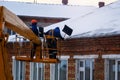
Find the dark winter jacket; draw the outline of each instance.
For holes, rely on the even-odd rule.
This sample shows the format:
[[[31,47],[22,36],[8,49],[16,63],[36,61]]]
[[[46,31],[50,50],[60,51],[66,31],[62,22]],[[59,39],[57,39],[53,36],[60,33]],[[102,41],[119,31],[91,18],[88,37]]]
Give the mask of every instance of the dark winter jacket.
[[[61,36],[59,27],[56,27],[54,30],[54,34],[52,34],[56,37],[61,38],[63,37]]]
[[[39,35],[37,27],[37,24],[35,23],[30,26],[32,26],[32,30],[36,35],[37,37]]]
[[[60,31],[59,27],[56,27],[55,29],[47,31],[45,34],[46,35],[52,35],[50,36],[54,35],[52,36],[57,37],[63,39],[60,33]]]

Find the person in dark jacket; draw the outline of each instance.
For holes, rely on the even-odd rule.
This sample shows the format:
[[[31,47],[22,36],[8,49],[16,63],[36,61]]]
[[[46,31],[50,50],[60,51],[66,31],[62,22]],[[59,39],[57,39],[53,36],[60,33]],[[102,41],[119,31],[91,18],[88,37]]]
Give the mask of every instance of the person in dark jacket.
[[[31,19],[31,24],[32,30],[36,35],[37,37],[39,35],[37,27],[37,20],[33,19],[32,21]]]
[[[33,28],[31,28],[33,32],[34,32],[36,36],[39,36],[39,33],[37,27],[37,20],[36,19],[32,19],[31,22],[31,27]],[[31,58],[33,58],[34,57],[37,44],[33,43],[33,46],[31,52]]]
[[[57,28],[49,30],[44,34],[46,35],[50,35],[61,39],[64,40],[64,39],[61,35],[59,27],[55,27]]]
[[[49,30],[44,34],[47,35],[54,36],[54,39],[47,39],[47,42],[46,42],[48,46],[48,48],[58,49],[57,48],[57,39],[55,38],[59,38],[63,40],[65,39],[61,36],[59,27],[55,27],[57,28]],[[51,58],[56,59],[57,51],[58,50],[49,50],[49,58]]]

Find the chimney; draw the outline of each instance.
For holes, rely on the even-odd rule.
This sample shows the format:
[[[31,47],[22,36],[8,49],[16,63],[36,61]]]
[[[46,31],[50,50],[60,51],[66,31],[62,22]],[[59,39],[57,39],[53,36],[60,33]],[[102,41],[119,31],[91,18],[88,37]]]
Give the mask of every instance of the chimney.
[[[68,3],[68,0],[62,0],[62,4],[65,5],[69,4]]]
[[[98,2],[100,3],[98,4],[100,9],[102,7],[105,6],[105,2]]]

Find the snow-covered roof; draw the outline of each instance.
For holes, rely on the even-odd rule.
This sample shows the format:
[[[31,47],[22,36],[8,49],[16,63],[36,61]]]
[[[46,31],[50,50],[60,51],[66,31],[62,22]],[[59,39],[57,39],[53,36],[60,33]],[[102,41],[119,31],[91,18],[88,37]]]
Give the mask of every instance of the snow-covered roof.
[[[60,27],[61,32],[62,36],[64,36],[64,32],[63,34],[62,30],[65,24],[66,25],[67,25],[73,29],[73,32],[71,36],[73,38],[88,37],[96,37],[105,36],[116,35],[120,34],[120,1],[116,1],[118,2],[115,2],[104,7],[97,9],[94,11],[92,11],[89,13],[79,17],[71,19],[58,23],[51,25],[45,28],[45,32],[46,31],[52,28],[59,27]],[[66,37],[68,37],[67,35]]]
[[[62,5],[58,5],[42,4],[37,4],[29,3],[17,2],[1,1],[0,2],[0,6],[4,6],[6,7],[17,15],[31,16],[46,17],[56,17],[60,18],[58,17],[66,18],[70,18],[79,16],[94,10],[95,8],[96,10],[96,7],[90,6],[72,6]]]
[[[8,42],[18,42],[16,41],[21,42],[28,41],[30,40],[23,38],[25,37],[18,35],[20,34],[16,34],[14,35],[10,35],[8,38]]]

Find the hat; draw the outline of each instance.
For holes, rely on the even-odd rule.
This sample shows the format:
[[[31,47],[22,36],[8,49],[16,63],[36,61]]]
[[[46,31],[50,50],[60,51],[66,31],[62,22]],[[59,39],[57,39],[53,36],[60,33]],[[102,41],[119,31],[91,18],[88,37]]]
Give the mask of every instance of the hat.
[[[37,23],[37,20],[33,19],[32,18],[31,23]]]

